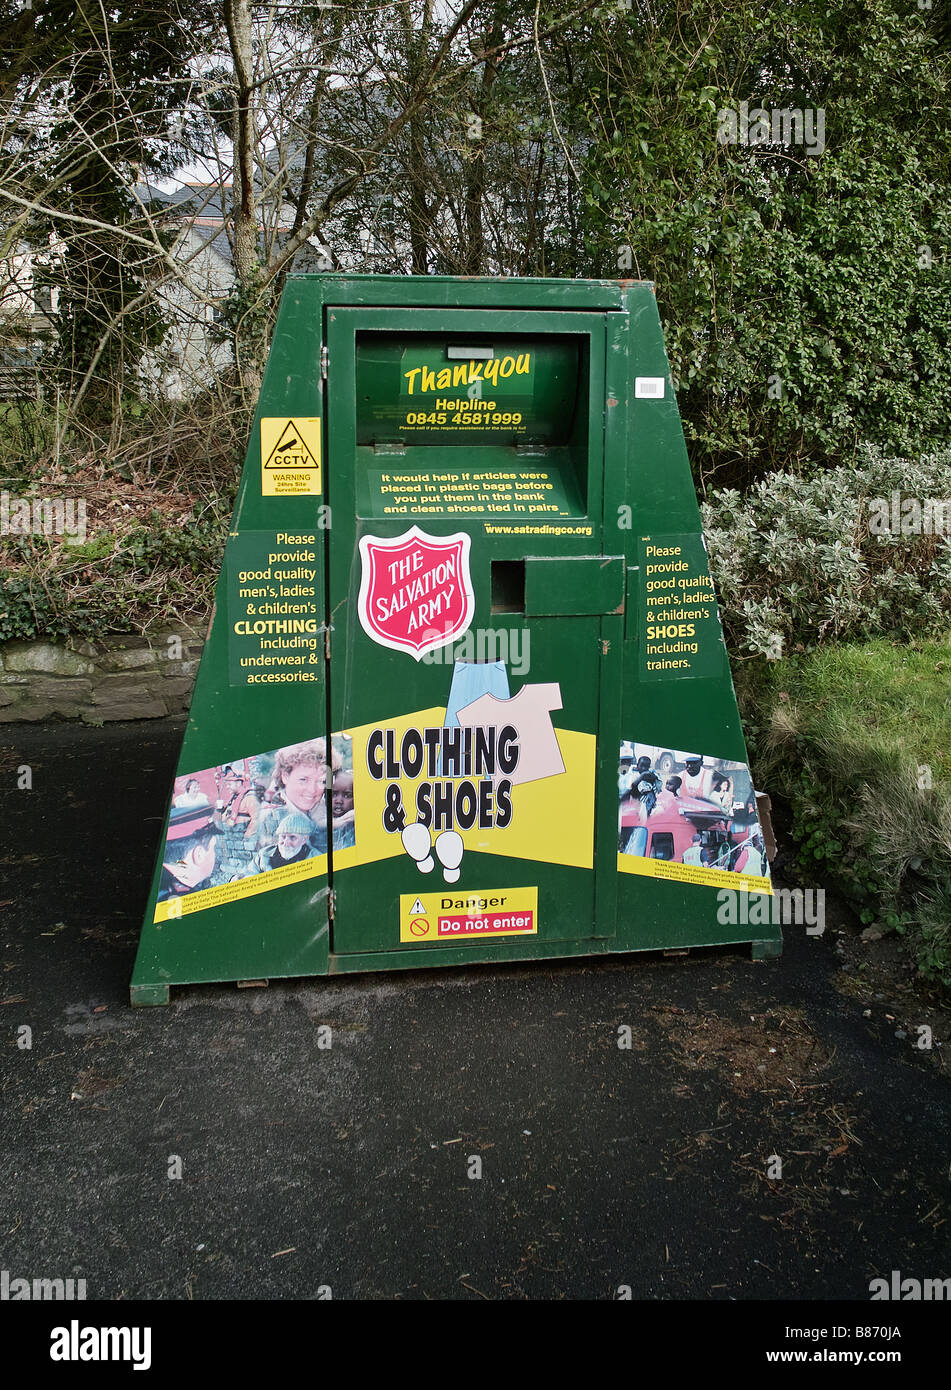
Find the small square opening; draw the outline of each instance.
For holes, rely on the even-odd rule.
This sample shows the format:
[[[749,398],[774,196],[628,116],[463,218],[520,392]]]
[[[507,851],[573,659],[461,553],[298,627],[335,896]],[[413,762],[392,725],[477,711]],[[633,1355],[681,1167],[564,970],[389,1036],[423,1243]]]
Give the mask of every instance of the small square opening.
[[[491,614],[509,613],[525,613],[525,566],[523,560],[492,560],[491,565]]]

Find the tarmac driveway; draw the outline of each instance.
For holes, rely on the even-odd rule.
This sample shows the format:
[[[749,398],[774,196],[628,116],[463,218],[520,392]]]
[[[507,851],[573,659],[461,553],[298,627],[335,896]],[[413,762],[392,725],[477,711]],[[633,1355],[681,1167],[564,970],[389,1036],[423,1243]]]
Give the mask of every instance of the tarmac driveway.
[[[896,1271],[922,1280],[947,1274],[948,1088],[941,1050],[916,1047],[919,1006],[911,992],[873,990],[839,954],[834,922],[820,939],[790,927],[782,961],[754,964],[740,951],[462,968],[297,982],[248,991],[229,986],[175,989],[170,1008],[129,1009],[128,987],[154,853],[182,729],[154,723],[101,728],[9,726],[0,735],[3,810],[0,1002],[3,1040],[0,1265],[14,1277],[85,1277],[89,1299],[317,1298],[329,1285],[334,1298],[609,1299],[628,1287],[635,1299],[869,1298],[869,1280]],[[16,790],[20,766],[32,768],[32,790]]]

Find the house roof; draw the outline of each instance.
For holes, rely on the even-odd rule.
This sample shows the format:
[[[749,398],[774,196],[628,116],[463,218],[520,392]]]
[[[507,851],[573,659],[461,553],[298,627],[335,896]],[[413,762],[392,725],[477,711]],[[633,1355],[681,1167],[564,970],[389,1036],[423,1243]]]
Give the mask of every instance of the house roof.
[[[227,264],[232,265],[232,251],[225,220],[232,183],[191,181],[173,190],[164,190],[149,184],[138,185],[137,193],[144,203],[154,209],[158,207],[172,220],[181,220]],[[305,244],[292,260],[291,269],[300,272],[318,269],[320,250]],[[278,228],[278,236],[289,231]],[[263,231],[263,224],[259,223],[258,230]]]
[[[231,248],[224,221],[228,193],[232,187],[231,183],[189,182],[174,190],[164,190],[149,184],[139,185],[135,193],[154,211],[157,206],[172,220],[185,222],[203,242],[230,266],[232,262]]]

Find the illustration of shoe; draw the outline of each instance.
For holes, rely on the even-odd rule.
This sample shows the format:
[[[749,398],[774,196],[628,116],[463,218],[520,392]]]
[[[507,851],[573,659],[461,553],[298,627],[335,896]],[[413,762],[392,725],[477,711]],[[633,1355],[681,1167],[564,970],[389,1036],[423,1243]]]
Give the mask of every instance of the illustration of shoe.
[[[455,831],[444,831],[437,837],[434,847],[435,853],[443,868],[443,875],[446,883],[454,883],[460,878],[460,865],[464,849],[464,845],[461,835]]]
[[[434,860],[431,852],[432,842],[428,828],[417,822],[405,827],[401,834],[401,839],[404,849],[409,856],[416,861],[418,869],[424,873],[429,873],[434,867]]]

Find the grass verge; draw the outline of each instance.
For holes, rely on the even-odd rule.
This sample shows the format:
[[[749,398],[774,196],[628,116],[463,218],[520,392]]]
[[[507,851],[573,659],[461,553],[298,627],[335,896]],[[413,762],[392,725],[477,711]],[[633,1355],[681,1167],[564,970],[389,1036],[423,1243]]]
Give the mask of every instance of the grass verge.
[[[740,690],[759,782],[788,799],[792,814],[792,831],[803,868],[826,875],[851,899],[865,925],[896,932],[905,939],[921,975],[951,988],[951,633],[939,638],[899,647],[883,639],[826,648],[784,661],[745,668]]]

